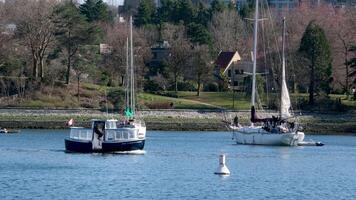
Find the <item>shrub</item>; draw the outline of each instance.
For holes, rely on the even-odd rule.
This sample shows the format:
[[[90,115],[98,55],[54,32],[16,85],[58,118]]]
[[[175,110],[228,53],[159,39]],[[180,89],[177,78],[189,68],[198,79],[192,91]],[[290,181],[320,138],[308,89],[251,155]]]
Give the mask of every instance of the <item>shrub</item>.
[[[115,109],[119,109],[119,110],[124,108],[125,95],[125,91],[123,89],[119,88],[113,88],[109,90],[107,96],[108,101],[112,104]]]
[[[144,91],[151,92],[153,92],[162,91],[163,89],[158,83],[152,80],[146,80],[144,83]]]
[[[219,90],[219,86],[218,84],[214,82],[211,82],[207,84],[204,86],[204,91],[209,92],[217,92]]]
[[[153,102],[151,103],[146,103],[145,105],[150,109],[169,109],[173,108],[173,102]]]

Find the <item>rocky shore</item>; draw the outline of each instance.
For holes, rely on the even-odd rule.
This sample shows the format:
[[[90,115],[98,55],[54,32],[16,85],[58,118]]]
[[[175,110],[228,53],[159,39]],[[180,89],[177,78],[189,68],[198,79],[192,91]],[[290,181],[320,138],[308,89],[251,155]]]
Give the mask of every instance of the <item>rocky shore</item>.
[[[223,120],[230,121],[234,116],[238,116],[241,124],[249,124],[250,111],[238,111],[200,110],[142,110],[139,114],[140,118],[145,120],[148,130],[165,130],[188,131],[227,131]],[[99,110],[79,109],[22,109],[11,108],[9,109],[0,109],[0,127],[22,129],[29,128],[52,129],[60,129],[67,128],[66,123],[69,119],[74,118],[76,126],[80,126],[89,127],[91,118],[92,119],[117,118],[121,116],[116,113],[106,113]],[[304,112],[300,115],[299,120],[307,134],[356,134],[356,113],[308,113]],[[272,111],[261,113],[258,114],[262,116],[278,115]]]

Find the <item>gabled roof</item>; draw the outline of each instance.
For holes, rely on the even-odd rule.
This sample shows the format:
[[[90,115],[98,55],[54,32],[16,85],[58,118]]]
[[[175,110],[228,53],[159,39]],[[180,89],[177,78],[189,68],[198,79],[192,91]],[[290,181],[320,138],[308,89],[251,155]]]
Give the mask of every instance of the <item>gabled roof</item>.
[[[241,60],[241,58],[237,51],[233,52],[220,52],[216,61],[215,62],[216,66],[223,70],[224,70],[224,72],[228,69],[233,62],[236,62]]]

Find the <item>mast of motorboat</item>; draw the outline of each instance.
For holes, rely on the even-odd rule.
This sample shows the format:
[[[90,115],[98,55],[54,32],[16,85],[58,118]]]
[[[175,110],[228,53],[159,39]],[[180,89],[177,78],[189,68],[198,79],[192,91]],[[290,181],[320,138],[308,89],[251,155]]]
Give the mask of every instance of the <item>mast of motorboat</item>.
[[[255,105],[256,87],[256,74],[257,56],[257,42],[258,24],[258,0],[256,0],[255,5],[256,3],[255,8],[254,25],[254,38],[253,55],[253,64],[252,81],[252,88],[251,101],[251,105],[253,108],[254,110]],[[253,126],[253,121],[252,124]]]
[[[283,19],[283,27],[282,46],[282,68],[281,83],[280,102],[280,117],[282,118],[286,118],[290,117],[289,109],[291,105],[289,94],[286,82],[286,74],[285,70],[286,66],[285,55],[285,43],[286,27],[285,16]]]
[[[131,50],[130,55],[130,73],[131,82],[130,86],[131,100],[131,105],[130,105],[133,115],[135,111],[135,105],[134,100],[135,102],[134,93],[134,71],[133,54],[133,36],[132,31],[133,25],[132,16],[130,16],[130,46]]]
[[[129,39],[127,36],[126,41],[126,72],[125,89],[125,109],[129,108],[129,76],[128,78],[129,72]]]

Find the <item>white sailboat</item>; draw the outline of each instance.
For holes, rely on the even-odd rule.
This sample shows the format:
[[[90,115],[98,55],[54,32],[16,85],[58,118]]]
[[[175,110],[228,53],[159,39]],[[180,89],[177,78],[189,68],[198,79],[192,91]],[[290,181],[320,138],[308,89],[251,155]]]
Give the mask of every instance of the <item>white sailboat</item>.
[[[239,144],[264,145],[272,145],[295,146],[304,140],[304,133],[300,131],[297,122],[287,122],[292,116],[289,111],[291,104],[285,76],[285,57],[284,53],[285,43],[285,20],[283,20],[283,46],[282,65],[280,110],[279,117],[276,117],[261,119],[256,116],[255,106],[256,88],[256,61],[257,49],[258,17],[258,0],[256,0],[255,14],[254,19],[254,37],[253,60],[253,73],[251,105],[251,125],[244,127],[235,122],[229,126],[232,131],[233,129],[233,139]],[[264,124],[261,126],[256,126],[253,124],[259,122]]]

